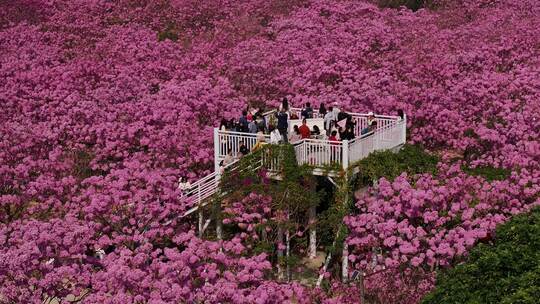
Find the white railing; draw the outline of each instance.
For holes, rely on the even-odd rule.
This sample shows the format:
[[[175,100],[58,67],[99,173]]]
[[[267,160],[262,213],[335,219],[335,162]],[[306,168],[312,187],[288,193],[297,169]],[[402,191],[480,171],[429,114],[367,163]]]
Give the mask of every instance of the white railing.
[[[362,159],[366,157],[375,150],[376,144],[376,137],[373,131],[359,138],[352,140],[349,144],[349,163],[353,163]]]
[[[346,112],[353,117],[352,118],[356,123],[355,129],[354,131],[357,136],[360,136],[362,130],[368,127],[368,121],[367,123],[368,114],[364,113]],[[398,121],[398,116],[379,115],[375,114],[375,121],[377,121],[377,129],[386,129],[392,127]],[[301,108],[291,108],[289,112],[296,114],[301,122]],[[319,113],[319,109],[313,109],[313,119],[319,119],[324,118]],[[310,123],[308,119],[308,125]]]
[[[241,144],[243,143],[250,152],[257,142],[257,134],[240,132],[230,131],[224,131],[218,130],[218,157],[219,161],[223,159],[227,154],[229,149],[231,149],[233,157],[238,157]],[[265,141],[269,143],[270,136],[265,134]]]
[[[342,159],[344,143],[339,141],[333,142],[326,140],[305,139],[294,145],[297,162],[301,165],[307,164],[316,167],[322,167],[334,164],[342,165]]]
[[[377,124],[377,128],[375,132],[359,137],[349,142],[331,142],[327,140],[305,139],[298,142],[294,143],[294,147],[297,160],[299,165],[307,164],[316,167],[322,167],[334,164],[346,166],[365,157],[370,153],[376,150],[382,150],[394,148],[405,143],[406,129],[406,117],[402,120],[397,117],[380,115],[376,116]],[[241,143],[243,142],[247,149],[251,151],[257,142],[257,135],[248,133],[215,130],[219,139],[216,143],[218,147],[216,158],[217,162],[223,160],[227,154],[228,149],[232,149],[232,156],[236,158],[238,156]],[[278,171],[279,159],[274,155],[263,155],[262,163],[267,169]],[[367,114],[352,113],[353,117],[357,122],[357,134],[360,134],[360,130],[367,127]],[[265,135],[265,141],[269,142],[269,135]]]
[[[207,205],[210,200],[206,200],[216,194],[219,186],[220,180],[220,176],[221,172],[213,172],[191,184],[191,188],[184,193],[182,193],[182,197],[185,201],[191,208],[184,213],[183,216],[186,216],[198,210],[199,208]],[[238,159],[223,168],[223,170],[229,170],[233,171],[237,169]]]
[[[395,148],[405,143],[406,139],[406,118],[398,121],[394,120],[392,123],[388,123],[379,128],[375,132],[371,132],[349,142],[349,163],[351,164],[368,156],[371,152],[379,150],[386,150]]]

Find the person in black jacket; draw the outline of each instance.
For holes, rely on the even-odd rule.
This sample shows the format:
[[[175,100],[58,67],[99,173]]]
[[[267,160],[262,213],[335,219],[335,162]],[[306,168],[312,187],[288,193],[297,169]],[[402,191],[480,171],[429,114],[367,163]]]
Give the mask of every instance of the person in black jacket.
[[[247,147],[244,143],[245,142],[241,141],[239,143],[240,147],[239,145],[239,151],[241,154],[241,156],[244,156],[248,154],[249,153],[249,149]]]
[[[279,131],[285,143],[288,143],[288,122],[289,118],[288,114],[285,109],[281,108],[280,112],[276,113],[277,119],[277,128]]]

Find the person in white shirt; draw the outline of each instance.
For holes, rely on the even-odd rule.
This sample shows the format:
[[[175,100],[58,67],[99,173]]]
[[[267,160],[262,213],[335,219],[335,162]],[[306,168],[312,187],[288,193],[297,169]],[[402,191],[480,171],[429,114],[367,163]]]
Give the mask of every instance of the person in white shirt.
[[[324,128],[327,132],[327,134],[330,134],[331,124],[332,121],[335,121],[335,118],[332,105],[331,107],[330,105],[328,112],[324,115]]]
[[[280,134],[279,130],[272,126],[270,126],[270,144],[277,144],[281,143],[282,139],[281,132]]]
[[[336,121],[338,117],[339,112],[340,113],[341,112],[338,106],[337,102],[335,102],[333,106],[333,112],[335,119]]]
[[[190,183],[187,179],[186,177],[180,177],[179,182],[179,184],[178,189],[182,191],[181,196],[182,196],[192,188]]]

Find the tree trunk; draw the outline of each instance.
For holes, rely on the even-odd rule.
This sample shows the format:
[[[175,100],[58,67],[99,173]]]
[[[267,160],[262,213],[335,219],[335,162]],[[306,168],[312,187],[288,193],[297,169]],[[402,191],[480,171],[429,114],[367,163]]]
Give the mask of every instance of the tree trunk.
[[[323,266],[323,268],[320,274],[316,283],[316,287],[320,287],[321,284],[324,277],[324,273],[327,271],[332,255],[331,251],[330,253],[329,251],[326,257],[325,262]],[[333,242],[332,247],[333,248],[335,247],[336,243],[337,236],[339,235],[339,230],[336,237]]]
[[[316,236],[316,207],[312,206],[309,211],[309,223],[310,227],[309,238],[309,244],[308,257],[312,259],[316,258],[317,241]]]
[[[203,212],[201,208],[201,206],[199,206],[198,219],[198,232],[199,238],[202,238],[203,234],[203,230],[204,218]]]
[[[287,262],[286,264],[287,278],[288,283],[291,279],[291,273],[289,260],[290,256],[290,233],[288,229],[286,232],[285,238],[286,236],[286,252]]]
[[[283,251],[284,250],[280,249],[280,245],[283,244],[283,232],[281,227],[278,227],[277,230],[277,235],[278,251],[277,249],[278,263],[277,267],[278,273],[278,278],[279,280],[283,280],[284,276],[283,269],[281,265],[281,263],[283,255]]]
[[[348,281],[348,245],[347,245],[345,240],[343,241],[342,260],[342,279],[343,283],[347,283]]]
[[[216,226],[216,234],[217,240],[223,240],[223,223],[221,217],[221,201],[220,201],[216,203],[215,210],[214,210]]]

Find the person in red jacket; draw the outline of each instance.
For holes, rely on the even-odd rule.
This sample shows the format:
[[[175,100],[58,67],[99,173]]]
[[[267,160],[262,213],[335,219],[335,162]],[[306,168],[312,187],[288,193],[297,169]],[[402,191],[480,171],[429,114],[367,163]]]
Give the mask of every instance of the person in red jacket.
[[[302,124],[299,128],[299,131],[302,139],[308,139],[310,138],[311,132],[308,126],[307,127],[307,122],[305,118],[302,120]]]

